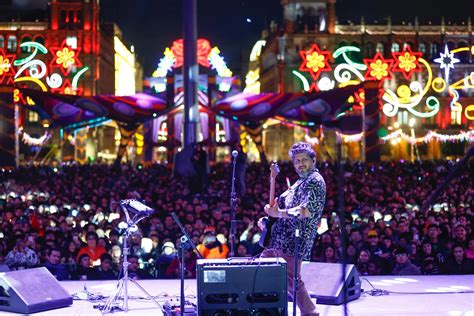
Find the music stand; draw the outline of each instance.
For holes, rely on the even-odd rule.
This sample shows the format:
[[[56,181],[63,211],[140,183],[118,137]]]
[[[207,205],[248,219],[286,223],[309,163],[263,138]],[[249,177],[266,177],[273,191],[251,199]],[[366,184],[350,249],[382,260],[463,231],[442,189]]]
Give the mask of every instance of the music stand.
[[[137,231],[137,223],[154,213],[154,210],[136,200],[121,200],[120,205],[125,215],[127,228],[125,230],[123,234],[123,261],[122,265],[123,273],[123,277],[119,280],[114,294],[110,296],[110,297],[102,308],[102,314],[112,312],[113,312],[117,309],[128,313],[128,281],[130,281],[134,284],[150,299],[161,309],[161,305],[135,280],[128,277],[128,250],[129,252],[128,243],[128,239],[133,231]],[[120,300],[120,299],[123,290],[124,293],[123,298],[123,306],[121,307],[114,306],[114,303]]]

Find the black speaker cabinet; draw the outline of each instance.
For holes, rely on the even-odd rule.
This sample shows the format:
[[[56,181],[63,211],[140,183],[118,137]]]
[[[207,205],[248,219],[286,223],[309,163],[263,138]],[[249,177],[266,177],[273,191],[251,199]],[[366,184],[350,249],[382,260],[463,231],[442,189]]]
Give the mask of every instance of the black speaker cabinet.
[[[0,311],[7,311],[27,314],[64,307],[72,305],[72,297],[58,282],[52,274],[46,268],[43,267],[39,268],[17,271],[5,272],[0,273]]]
[[[361,291],[361,283],[358,272],[355,266],[351,264],[346,265],[346,274],[343,283],[342,280],[342,265],[337,263],[303,262],[301,272],[302,278],[305,283],[306,288],[312,297],[317,297],[317,304],[332,305],[339,305],[344,303],[343,284],[347,289],[347,302],[354,300],[360,297]]]
[[[197,261],[197,286],[199,315],[207,316],[230,315],[286,315],[288,298],[287,293],[287,266],[285,260],[280,258],[264,258],[258,259],[236,258],[207,260],[203,259]]]

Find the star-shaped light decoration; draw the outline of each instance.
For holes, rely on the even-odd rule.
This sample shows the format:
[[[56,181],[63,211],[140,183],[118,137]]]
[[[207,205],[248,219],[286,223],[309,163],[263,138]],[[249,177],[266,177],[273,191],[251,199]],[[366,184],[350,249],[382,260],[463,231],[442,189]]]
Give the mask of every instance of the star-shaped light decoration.
[[[13,65],[13,60],[15,59],[15,55],[9,55],[5,54],[2,48],[0,48],[0,83],[7,84],[11,83],[11,79],[15,74],[15,73]]]
[[[439,63],[441,69],[444,69],[445,75],[445,81],[448,82],[450,71],[450,69],[454,69],[454,64],[460,62],[460,60],[454,57],[454,53],[450,52],[449,49],[447,45],[445,45],[445,49],[443,54],[443,52],[440,53],[440,57],[436,59],[434,59],[434,62]]]
[[[65,40],[59,48],[52,47],[50,50],[53,56],[53,58],[50,63],[50,68],[59,68],[65,77],[71,72],[73,65],[77,68],[82,67],[82,64],[78,58],[80,52],[80,48],[74,49],[66,44]]]
[[[407,80],[409,80],[413,72],[421,72],[422,69],[419,63],[419,58],[423,57],[421,52],[412,52],[411,48],[407,45],[402,52],[393,52],[392,54],[395,60],[395,64],[393,68],[393,72],[402,72]]]
[[[365,59],[363,60],[367,67],[367,70],[364,76],[366,80],[376,80],[380,81],[380,85],[383,85],[384,80],[388,79],[392,79],[392,75],[391,70],[393,66],[394,60],[392,59],[385,59],[380,52],[376,52],[378,53],[371,59]]]
[[[300,55],[303,61],[299,69],[301,71],[309,72],[314,80],[317,80],[323,71],[331,71],[331,68],[329,64],[329,60],[331,53],[328,51],[321,51],[317,44],[313,44],[310,49],[306,51],[304,50],[300,50]]]

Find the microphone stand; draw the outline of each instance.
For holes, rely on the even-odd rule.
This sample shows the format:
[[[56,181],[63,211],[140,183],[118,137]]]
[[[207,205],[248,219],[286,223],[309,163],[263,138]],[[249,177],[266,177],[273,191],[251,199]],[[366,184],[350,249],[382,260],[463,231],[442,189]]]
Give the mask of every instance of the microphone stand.
[[[293,219],[293,223],[295,226],[295,235],[294,256],[294,266],[293,287],[293,316],[296,316],[297,301],[298,281],[298,272],[299,250],[299,246],[300,230],[298,224],[298,218],[296,215]]]
[[[123,273],[123,277],[119,280],[114,294],[110,296],[106,303],[102,306],[102,314],[114,312],[115,308],[125,312],[129,312],[128,301],[128,281],[130,281],[134,284],[150,299],[161,309],[161,304],[135,280],[128,276],[128,257],[129,251],[128,242],[131,232],[135,229],[138,222],[145,218],[144,214],[152,214],[150,213],[138,213],[131,219],[126,206],[127,202],[125,199],[125,203],[119,203],[126,216],[127,227],[123,235],[123,261],[122,265]],[[122,307],[113,305],[120,300],[123,291],[123,303]]]
[[[345,279],[347,268],[347,240],[348,236],[345,225],[344,202],[344,169],[342,157],[342,138],[340,129],[337,129],[338,132],[336,141],[337,145],[337,156],[338,178],[338,215],[340,224],[341,236],[342,255],[341,276],[341,281],[344,299],[343,304],[343,315],[348,316],[348,311],[347,307],[348,291],[347,286],[345,283]]]
[[[184,250],[186,243],[190,244],[193,250],[199,259],[203,259],[203,258],[190,237],[186,231],[184,227],[177,216],[176,213],[172,212],[171,215],[174,220],[180,229],[182,234],[180,238],[179,251],[180,273],[180,315],[184,316],[185,306],[184,279],[185,263],[184,254]]]
[[[234,257],[235,251],[235,238],[236,230],[235,209],[236,201],[235,182],[235,178],[236,162],[238,154],[234,154],[235,150],[232,154],[233,158],[233,162],[232,183],[231,190],[230,207],[231,223],[230,230],[231,248],[230,253],[230,257]]]

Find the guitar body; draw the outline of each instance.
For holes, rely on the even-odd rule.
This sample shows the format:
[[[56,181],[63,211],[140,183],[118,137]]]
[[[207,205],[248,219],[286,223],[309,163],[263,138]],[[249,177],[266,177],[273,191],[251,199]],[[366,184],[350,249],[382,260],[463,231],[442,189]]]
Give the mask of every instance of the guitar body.
[[[276,218],[270,216],[263,219],[263,223],[264,227],[259,241],[259,245],[264,248],[269,246],[271,234],[272,225],[276,222]],[[279,168],[276,162],[273,162],[270,167],[270,184],[269,201],[269,205],[272,206],[274,205],[275,187],[275,181],[276,177],[279,172]]]

